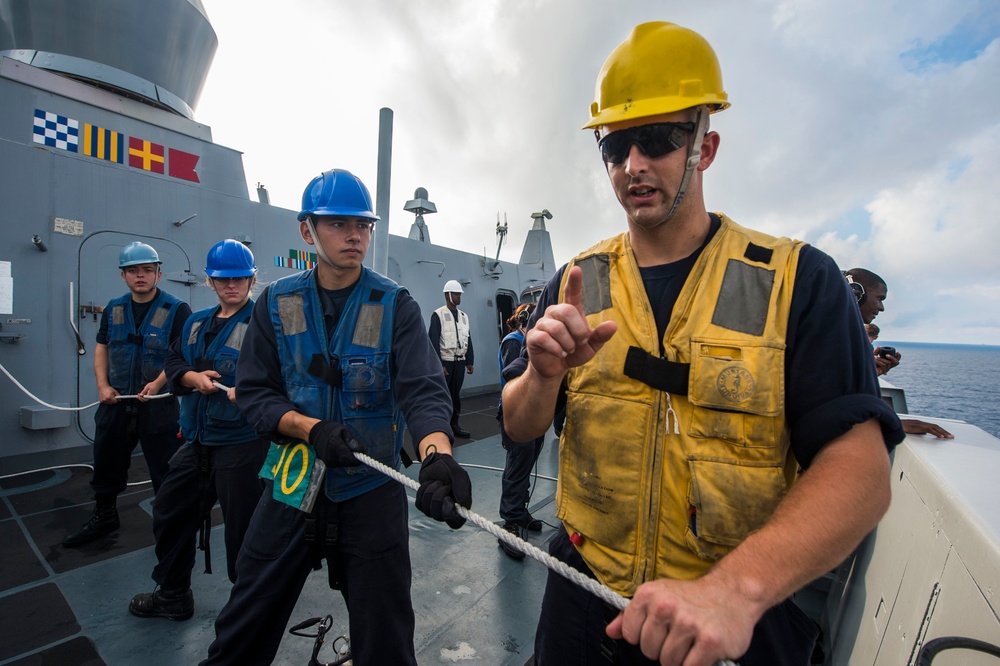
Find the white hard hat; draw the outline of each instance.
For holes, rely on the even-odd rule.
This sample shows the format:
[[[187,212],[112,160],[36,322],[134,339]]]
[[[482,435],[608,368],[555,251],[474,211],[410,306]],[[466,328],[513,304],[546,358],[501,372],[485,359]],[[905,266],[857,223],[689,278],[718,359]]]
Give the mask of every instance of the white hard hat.
[[[462,286],[457,280],[450,280],[445,283],[442,293],[464,293]]]

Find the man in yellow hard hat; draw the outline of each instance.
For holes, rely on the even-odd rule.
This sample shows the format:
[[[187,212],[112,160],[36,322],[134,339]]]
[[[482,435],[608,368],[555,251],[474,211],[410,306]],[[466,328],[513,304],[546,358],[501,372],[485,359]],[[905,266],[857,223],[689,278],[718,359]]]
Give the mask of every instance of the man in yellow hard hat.
[[[599,76],[590,122],[613,188],[626,214],[627,231],[585,250],[555,274],[541,295],[537,310],[545,312],[527,332],[525,354],[505,370],[504,425],[511,438],[524,442],[543,433],[564,401],[567,415],[561,441],[557,516],[563,527],[550,543],[550,553],[631,600],[621,613],[557,573],[549,575],[536,634],[535,663],[540,666],[569,663],[709,665],[723,658],[738,659],[743,666],[809,663],[818,627],[788,599],[792,593],[838,565],[878,522],[890,502],[889,450],[904,438],[898,418],[879,397],[872,354],[841,272],[830,257],[809,245],[743,228],[721,213],[708,213],[703,196],[703,177],[718,155],[721,137],[709,128],[709,115],[730,106],[714,50],[698,33],[670,23],[640,24],[608,58]]]

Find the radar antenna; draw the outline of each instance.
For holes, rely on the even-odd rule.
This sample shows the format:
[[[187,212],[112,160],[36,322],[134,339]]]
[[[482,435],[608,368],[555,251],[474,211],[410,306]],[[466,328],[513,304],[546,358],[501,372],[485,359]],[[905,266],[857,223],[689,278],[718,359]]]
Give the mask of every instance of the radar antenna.
[[[429,200],[427,190],[422,187],[417,187],[414,193],[414,198],[406,202],[403,208],[404,210],[415,214],[415,220],[411,227],[408,238],[422,242],[431,243],[428,229],[423,216],[437,212],[436,205]]]
[[[498,211],[497,216],[496,232],[497,238],[497,250],[495,260],[491,270],[495,270],[499,262],[499,255],[501,247],[505,244],[508,231],[508,227],[506,213],[504,215],[504,221],[501,226],[499,213]]]

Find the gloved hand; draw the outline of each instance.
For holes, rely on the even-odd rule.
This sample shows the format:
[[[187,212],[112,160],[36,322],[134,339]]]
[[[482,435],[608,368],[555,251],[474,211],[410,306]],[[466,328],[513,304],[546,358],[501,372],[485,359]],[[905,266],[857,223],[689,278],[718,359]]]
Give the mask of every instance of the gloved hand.
[[[316,455],[330,467],[355,466],[362,464],[353,454],[354,451],[363,452],[359,444],[347,427],[337,422],[321,420],[311,428],[309,436],[309,444],[316,450]]]
[[[419,477],[420,486],[416,495],[416,507],[431,518],[446,522],[452,529],[458,529],[466,522],[453,507],[458,504],[471,509],[472,496],[471,491],[471,481],[466,471],[448,454],[433,452],[422,461]]]

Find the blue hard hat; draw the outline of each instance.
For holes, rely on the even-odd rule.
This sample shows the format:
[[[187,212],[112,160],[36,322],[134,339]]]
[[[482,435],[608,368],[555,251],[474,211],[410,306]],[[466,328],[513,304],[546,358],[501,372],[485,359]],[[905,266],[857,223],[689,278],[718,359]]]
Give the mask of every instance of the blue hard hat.
[[[149,245],[138,241],[134,241],[121,249],[119,256],[119,268],[152,263],[160,265],[161,262],[155,249]]]
[[[360,179],[347,170],[341,169],[333,169],[313,178],[304,191],[302,198],[302,209],[297,218],[301,222],[308,216],[334,216],[359,217],[376,221],[380,218],[374,213],[371,198],[368,190]]]
[[[248,247],[238,241],[231,239],[225,239],[212,247],[207,256],[207,265],[205,271],[209,278],[246,277],[254,276],[257,271],[253,254]]]

